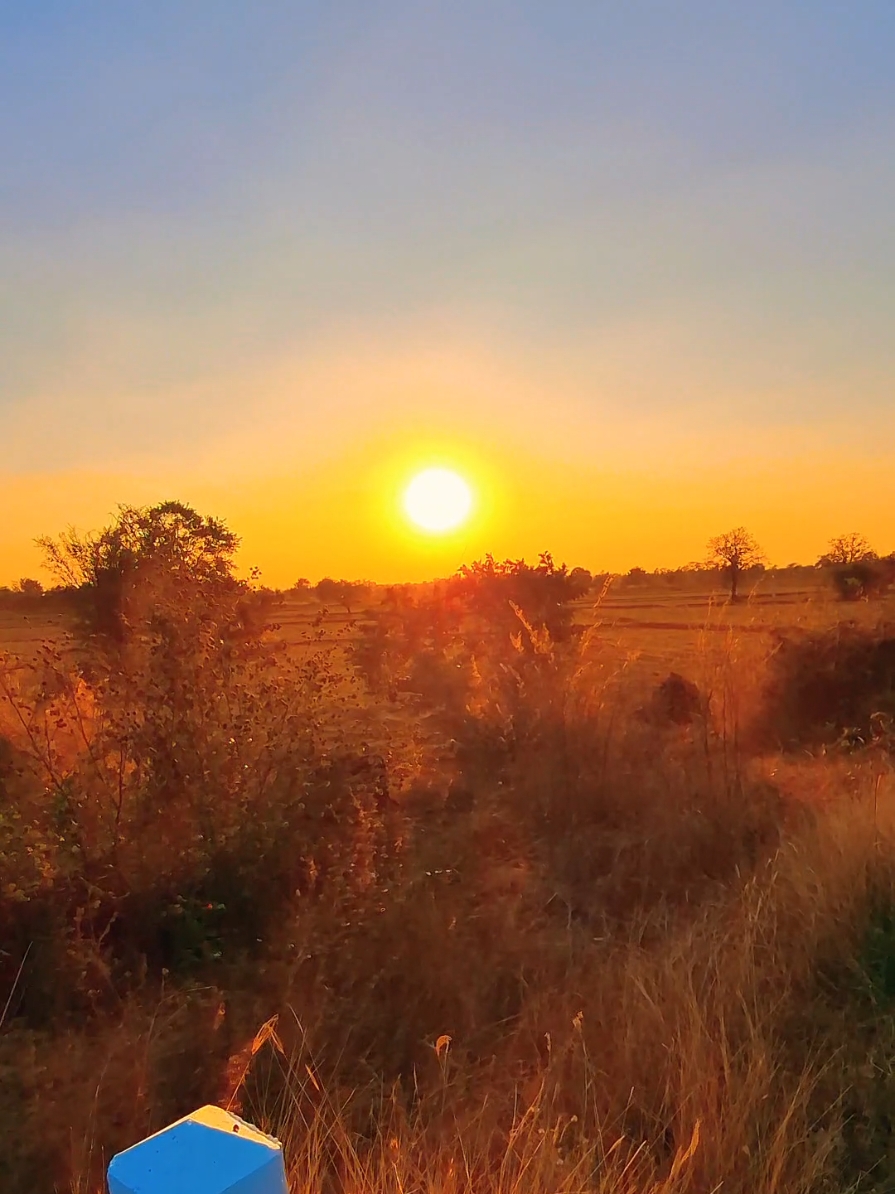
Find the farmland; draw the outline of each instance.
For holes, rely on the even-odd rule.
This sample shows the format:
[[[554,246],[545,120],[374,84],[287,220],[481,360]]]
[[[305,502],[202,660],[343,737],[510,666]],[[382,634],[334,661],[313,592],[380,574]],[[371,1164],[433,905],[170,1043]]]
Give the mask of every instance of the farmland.
[[[685,586],[674,578],[650,577],[646,583],[631,584],[623,577],[617,578],[602,597],[597,590],[574,602],[576,623],[585,626],[598,624],[605,636],[620,649],[637,654],[656,669],[677,664],[693,653],[701,635],[733,631],[758,634],[829,625],[843,619],[867,624],[895,609],[895,596],[882,601],[842,604],[835,596],[822,573],[803,568],[794,573],[772,573],[753,584],[742,602],[731,606],[725,588],[696,576]],[[356,636],[356,629],[366,612],[381,605],[384,589],[379,588],[350,613],[309,596],[283,593],[274,611],[272,637],[300,650],[314,645],[341,646]],[[0,609],[0,648],[24,657],[31,655],[42,642],[63,642],[69,622],[59,610],[43,612],[39,607],[27,610]]]
[[[621,577],[602,598],[597,590],[573,603],[577,625],[598,627],[601,644],[640,662],[641,669],[657,678],[690,662],[691,667],[705,645],[706,636],[749,634],[765,640],[774,633],[831,626],[844,619],[866,625],[895,613],[895,597],[873,603],[859,602],[844,605],[836,599],[823,577],[785,576],[758,584],[742,603],[730,605],[724,588],[704,585],[683,589],[660,583],[630,586]],[[328,607],[323,614],[319,602],[291,599],[287,595],[275,615],[277,627],[273,634],[292,647],[302,649],[319,642],[335,647],[345,645],[356,637],[358,624],[364,622],[364,607],[352,613]]]

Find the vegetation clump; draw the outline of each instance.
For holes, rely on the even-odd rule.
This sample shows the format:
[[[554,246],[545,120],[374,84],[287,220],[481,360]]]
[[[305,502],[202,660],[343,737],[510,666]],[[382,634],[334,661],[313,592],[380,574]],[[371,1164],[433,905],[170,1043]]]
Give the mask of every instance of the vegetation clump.
[[[867,600],[883,596],[895,581],[895,555],[881,558],[862,534],[851,532],[836,537],[831,540],[825,553],[819,557],[816,565],[826,571],[840,600],[849,601]]]
[[[761,715],[765,739],[788,748],[800,746],[827,747],[837,744],[864,745],[873,743],[889,748],[893,745],[891,730],[895,716],[895,627],[882,622],[871,629],[843,623],[828,629],[779,637],[769,672],[765,702]]]
[[[834,587],[840,599],[844,601],[866,600],[879,597],[886,593],[895,580],[895,560],[888,558],[883,560],[875,559],[866,559],[838,565],[832,568],[830,573]]]
[[[356,852],[385,831],[372,787],[335,765],[338,756],[356,754],[349,717],[337,722],[336,682],[323,659],[289,662],[264,638],[264,599],[232,574],[232,556],[237,540],[224,526],[173,502],[148,510],[123,509],[116,524],[95,538],[69,536],[47,546],[52,562],[77,583],[75,638],[69,652],[46,647],[30,674],[8,663],[0,672],[0,689],[11,731],[18,741],[17,801],[4,807],[4,823],[18,847],[0,896],[0,922],[7,928],[0,963],[0,987],[8,984],[25,949],[30,950],[28,980],[19,993],[16,1014],[36,1025],[107,1006],[147,974],[188,973],[229,949],[251,954],[297,893],[311,897],[337,873],[350,888]]]
[[[668,676],[657,685],[651,694],[650,701],[642,709],[643,718],[660,724],[689,725],[699,718],[703,718],[709,715],[709,702],[695,683],[676,672],[670,672]]]

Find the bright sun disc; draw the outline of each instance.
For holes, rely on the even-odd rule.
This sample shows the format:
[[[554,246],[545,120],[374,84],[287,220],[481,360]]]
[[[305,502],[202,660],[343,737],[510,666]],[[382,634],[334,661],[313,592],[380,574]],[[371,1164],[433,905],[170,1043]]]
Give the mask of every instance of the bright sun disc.
[[[444,532],[456,528],[468,518],[472,508],[473,500],[470,488],[463,478],[453,471],[442,468],[430,468],[420,473],[412,480],[404,494],[404,508],[410,520],[424,530],[434,533]]]

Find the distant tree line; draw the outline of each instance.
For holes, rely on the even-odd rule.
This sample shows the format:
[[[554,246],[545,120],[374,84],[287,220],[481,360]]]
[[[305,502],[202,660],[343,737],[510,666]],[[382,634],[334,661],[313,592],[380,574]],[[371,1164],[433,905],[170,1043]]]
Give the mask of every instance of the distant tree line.
[[[350,616],[355,611],[358,605],[376,586],[371,581],[354,581],[324,577],[313,586],[306,577],[300,577],[287,592],[299,596],[315,597],[324,606],[342,606]]]
[[[72,592],[71,588],[66,586],[55,586],[47,590],[39,580],[31,578],[23,578],[11,586],[0,586],[0,609],[7,609],[25,612],[36,612],[51,606],[58,607],[70,603]]]
[[[895,582],[895,552],[880,557],[862,534],[852,531],[835,537],[830,540],[826,551],[811,565],[788,563],[782,571],[825,572],[839,597],[846,601],[874,598],[885,594]],[[745,577],[759,578],[769,567],[766,555],[750,532],[742,526],[709,539],[706,558],[672,569],[656,569],[652,573],[640,567],[631,568],[624,576],[625,583],[633,586],[646,585],[653,579],[661,577],[672,583],[693,576],[711,573],[722,575],[728,585],[731,602],[741,597],[740,586]]]
[[[58,583],[49,589],[36,579],[24,577],[12,586],[0,586],[0,608],[29,611],[82,603],[84,590],[90,588],[94,617],[101,623],[116,616],[113,609],[139,560],[157,551],[168,535],[167,551],[179,537],[171,532],[172,524],[188,530],[198,554],[194,562],[199,569],[220,555],[231,561],[239,540],[216,519],[205,519],[180,503],[167,501],[146,512],[122,506],[116,528],[94,537],[80,538],[76,532],[66,532],[55,540],[39,539],[47,565]],[[556,566],[548,552],[541,555],[539,565],[529,567],[523,560],[498,562],[491,556],[459,570],[459,581],[515,576],[517,585],[530,574],[543,586],[558,585],[561,571],[564,600],[579,600],[617,576],[625,586],[644,586],[658,581],[686,584],[689,579],[714,574],[725,581],[731,602],[740,600],[742,583],[749,578],[757,579],[770,568],[766,555],[748,528],[740,526],[709,539],[706,556],[675,568],[645,569],[636,565],[623,574],[593,572],[583,567]],[[863,534],[852,531],[834,537],[813,565],[790,563],[778,571],[824,571],[841,601],[852,601],[880,597],[895,583],[895,552],[883,556],[877,553]],[[380,586],[371,581],[325,578],[313,584],[303,576],[282,594],[317,600],[322,606],[343,608],[350,617],[380,589],[388,602],[400,589],[420,586]],[[255,588],[272,599],[275,591]]]

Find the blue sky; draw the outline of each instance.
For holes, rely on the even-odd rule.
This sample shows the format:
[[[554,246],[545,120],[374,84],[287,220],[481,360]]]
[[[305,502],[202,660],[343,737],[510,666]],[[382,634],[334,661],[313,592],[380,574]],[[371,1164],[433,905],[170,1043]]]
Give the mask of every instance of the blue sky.
[[[1,468],[9,478],[40,478],[64,495],[74,473],[105,476],[144,478],[142,492],[180,480],[220,486],[274,472],[296,483],[410,427],[460,436],[484,451],[498,437],[554,465],[654,471],[734,456],[758,467],[800,451],[882,462],[895,421],[895,4],[877,3],[523,3],[131,3],[0,4],[0,435],[9,446]],[[0,545],[28,558],[10,531]]]

